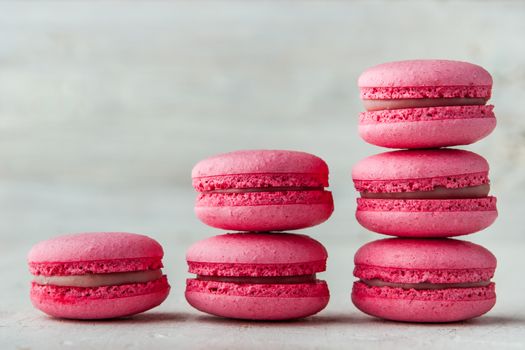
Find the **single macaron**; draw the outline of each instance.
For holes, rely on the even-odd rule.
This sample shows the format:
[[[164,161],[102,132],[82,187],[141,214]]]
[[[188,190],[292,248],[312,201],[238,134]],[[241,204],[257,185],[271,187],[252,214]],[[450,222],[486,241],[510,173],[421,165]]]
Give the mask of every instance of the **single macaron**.
[[[28,255],[29,269],[33,276],[31,284],[30,298],[34,306],[50,316],[73,319],[104,319],[128,316],[148,310],[161,304],[169,294],[170,287],[166,276],[161,272],[162,264],[163,250],[159,243],[145,235],[117,232],[98,232],[66,235],[41,242],[32,247]]]
[[[357,200],[356,218],[362,226],[372,231],[384,234],[405,237],[446,237],[464,235],[479,231],[491,225],[497,217],[496,198],[489,195],[489,166],[484,158],[472,152],[453,149],[433,149],[431,150],[405,150],[382,153],[363,159],[355,165],[352,171],[353,180],[356,190],[360,192],[360,196]]]
[[[286,320],[306,317],[317,313],[326,307],[329,300],[329,292],[326,282],[316,279],[316,273],[326,270],[327,252],[321,243],[305,235],[281,233],[236,233],[216,236],[198,242],[189,248],[186,255],[190,273],[197,274],[196,278],[187,279],[185,296],[188,302],[198,310],[211,314],[224,317],[254,320]]]
[[[248,150],[222,154],[203,160],[196,164],[192,171],[193,186],[199,193],[196,200],[195,213],[200,220],[210,226],[227,230],[248,231],[278,231],[305,228],[320,224],[329,218],[333,211],[333,201],[331,192],[324,190],[328,185],[328,165],[321,159],[305,152],[275,150]]]
[[[391,238],[376,241],[366,244],[357,251],[354,259],[355,265],[354,274],[359,280],[353,283],[352,300],[358,309],[370,315],[391,320],[413,322],[449,322],[465,320],[483,315],[493,307],[496,301],[495,284],[491,282],[496,266],[496,259],[493,254],[481,246],[469,242],[451,239],[415,239]]]
[[[492,105],[485,105],[491,96],[492,76],[480,66],[465,62],[445,60],[408,60],[381,64],[368,69],[357,79],[361,98],[367,111],[360,114],[359,133],[366,142],[379,146],[393,148],[427,148],[471,144],[490,134],[497,124]]]

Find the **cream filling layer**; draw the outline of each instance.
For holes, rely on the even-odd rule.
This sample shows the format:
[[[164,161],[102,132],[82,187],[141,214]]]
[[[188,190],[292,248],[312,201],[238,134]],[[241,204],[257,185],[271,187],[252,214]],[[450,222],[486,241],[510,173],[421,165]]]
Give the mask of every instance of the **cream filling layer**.
[[[468,288],[483,287],[487,286],[492,282],[488,281],[484,281],[467,283],[452,283],[448,284],[432,283],[397,283],[387,282],[377,279],[373,279],[371,280],[362,280],[360,281],[370,286],[379,287],[387,287],[407,289],[426,290],[433,290],[453,288]]]
[[[424,99],[408,99],[372,100],[368,99],[363,101],[363,105],[367,111],[373,111],[393,109],[414,108],[430,107],[451,106],[478,105],[485,105],[488,99],[480,98],[426,98]]]
[[[360,192],[362,198],[381,199],[451,199],[474,198],[483,198],[488,196],[490,189],[490,184],[484,184],[482,185],[454,189],[450,189],[443,187],[437,187],[431,191],[400,192],[384,193]]]
[[[162,269],[157,270],[126,272],[118,273],[96,274],[73,275],[67,276],[34,276],[33,282],[42,285],[48,285],[74,287],[86,287],[84,288],[136,283],[144,283],[158,279],[162,277]]]
[[[262,277],[240,276],[211,276],[197,275],[197,280],[206,281],[211,281],[231,283],[237,283],[241,284],[245,283],[252,284],[297,284],[316,283],[316,274],[310,274],[312,275],[290,276],[278,276]]]

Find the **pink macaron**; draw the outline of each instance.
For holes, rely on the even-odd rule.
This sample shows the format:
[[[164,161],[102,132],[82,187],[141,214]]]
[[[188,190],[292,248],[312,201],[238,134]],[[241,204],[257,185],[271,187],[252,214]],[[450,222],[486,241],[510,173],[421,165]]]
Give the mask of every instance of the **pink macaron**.
[[[196,215],[201,221],[210,226],[227,230],[250,231],[278,231],[305,228],[319,224],[328,219],[333,211],[333,201],[331,192],[324,190],[328,185],[328,167],[322,159],[305,152],[274,150],[249,150],[222,154],[201,161],[195,165],[192,172],[193,186],[199,192],[195,206]]]
[[[358,309],[370,315],[391,320],[413,322],[453,322],[477,317],[489,311],[496,303],[495,284],[491,282],[496,266],[496,259],[493,254],[483,247],[469,242],[451,239],[419,239],[391,238],[376,241],[366,244],[359,249],[355,255],[355,264],[354,275],[360,279],[353,284],[352,300]]]
[[[306,317],[317,313],[326,307],[329,300],[329,291],[326,283],[316,279],[316,273],[325,271],[327,255],[325,248],[317,241],[304,235],[281,233],[237,233],[216,236],[198,242],[189,248],[186,256],[190,272],[198,276],[187,280],[185,296],[188,302],[198,310],[211,314],[224,317],[255,320],[286,320]]]
[[[359,131],[362,138],[369,143],[380,146],[392,148],[427,148],[471,144],[490,134],[497,124],[492,105],[485,105],[491,96],[492,76],[480,66],[465,62],[444,60],[410,60],[381,64],[370,68],[361,74],[358,81],[361,97],[367,111],[360,114]]]
[[[477,232],[491,225],[497,217],[496,198],[488,195],[490,188],[488,175],[489,169],[487,161],[482,157],[472,152],[453,149],[435,149],[431,150],[405,150],[382,153],[363,159],[354,166],[352,173],[355,188],[362,195],[357,200],[356,218],[361,225],[372,231],[384,234],[405,237],[446,237],[463,235]]]
[[[50,316],[73,319],[104,319],[128,316],[148,310],[161,304],[167,298],[170,288],[167,278],[161,271],[162,266],[163,249],[155,240],[143,235],[118,232],[98,232],[66,235],[37,243],[30,251],[28,255],[29,268],[34,278],[31,284],[30,298],[34,306]]]

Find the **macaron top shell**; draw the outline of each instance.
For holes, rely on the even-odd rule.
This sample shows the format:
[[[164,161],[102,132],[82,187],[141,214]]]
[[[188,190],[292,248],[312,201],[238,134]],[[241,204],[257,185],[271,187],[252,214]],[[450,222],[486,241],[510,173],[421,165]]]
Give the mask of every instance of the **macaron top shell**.
[[[495,269],[497,262],[495,257],[490,251],[479,245],[465,241],[450,239],[414,239],[390,238],[374,241],[366,244],[359,249],[355,254],[354,261],[356,265],[372,265],[376,266],[406,269]]]
[[[236,233],[216,236],[199,241],[188,249],[186,256],[189,267],[189,272],[204,275],[241,276],[287,276],[311,274],[326,270],[327,251],[321,243],[305,235],[297,234],[269,233]]]
[[[433,189],[438,186],[449,188],[458,188],[485,184],[489,182],[488,177],[489,166],[487,161],[481,156],[469,151],[450,149],[427,149],[423,150],[402,150],[382,153],[365,158],[356,164],[352,170],[352,176],[357,191],[386,192],[423,191]],[[388,186],[383,182],[389,182]]]
[[[163,250],[160,244],[147,236],[138,234],[121,232],[91,232],[59,236],[36,244],[30,251],[27,258],[32,274],[55,275],[64,275],[92,273],[107,273],[158,269],[162,267]]]
[[[328,165],[321,159],[311,154],[297,151],[277,150],[244,150],[214,156],[201,161],[195,165],[192,171],[193,185],[197,191],[206,191],[224,187],[227,180],[208,180],[212,177],[230,177],[227,188],[266,187],[287,186],[328,187]]]
[[[267,233],[235,233],[215,236],[199,241],[189,248],[186,255],[187,261],[200,262],[227,263],[246,264],[277,264],[300,263],[323,260],[327,260],[327,251],[319,242],[305,235],[299,234]]]
[[[326,163],[318,157],[308,153],[298,151],[278,150],[243,150],[217,155],[201,161],[195,165],[192,171],[192,177],[224,175],[231,174],[244,174],[248,173],[252,174],[263,173],[317,173],[328,174],[328,167]]]
[[[446,60],[408,60],[381,64],[370,68],[363,72],[357,81],[361,91],[361,98],[366,99],[387,99],[410,98],[455,98],[460,97],[475,98],[482,97],[487,99],[491,97],[492,77],[485,69],[477,65],[466,62]],[[438,89],[423,89],[418,91],[417,89],[426,87],[434,87]]]
[[[27,258],[29,262],[37,263],[42,262],[70,262],[114,259],[153,258],[163,258],[163,250],[160,244],[154,240],[144,235],[121,232],[92,232],[78,234],[64,235],[41,242],[35,245],[30,251]]]
[[[365,245],[358,250],[354,258],[355,266],[353,275],[363,280],[371,281],[376,280],[387,282],[416,284],[421,283],[439,284],[476,283],[489,283],[494,274],[496,266],[496,257],[486,249],[476,244],[464,241],[449,239],[426,239],[392,238],[372,242]]]

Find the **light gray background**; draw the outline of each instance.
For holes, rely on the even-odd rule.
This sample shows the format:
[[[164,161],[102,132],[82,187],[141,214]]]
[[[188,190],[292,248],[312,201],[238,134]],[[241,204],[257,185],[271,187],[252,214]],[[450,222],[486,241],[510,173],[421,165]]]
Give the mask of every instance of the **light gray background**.
[[[525,283],[522,278],[525,219],[521,202],[525,180],[525,1],[421,1],[169,2],[123,1],[77,2],[0,2],[0,275],[0,347],[20,349],[72,347],[89,348],[192,348],[289,348],[383,348],[474,346],[481,348],[523,349],[525,345]],[[483,244],[498,256],[497,286],[499,302],[491,313],[474,321],[448,325],[412,325],[379,321],[359,313],[348,300],[352,282],[353,252],[366,241],[381,238],[359,227],[354,219],[355,197],[349,173],[353,164],[363,157],[385,150],[365,144],[357,135],[357,117],[361,108],[356,85],[357,76],[367,67],[387,61],[414,58],[443,58],[470,61],[484,66],[494,76],[493,102],[498,120],[497,130],[488,138],[467,148],[484,155],[491,164],[492,192],[498,196],[499,218],[489,230],[464,238]],[[190,170],[199,159],[221,152],[255,148],[300,149],[323,157],[330,167],[336,210],[328,223],[303,231],[324,243],[330,254],[328,270],[323,276],[331,286],[332,302],[319,316],[293,323],[255,323],[232,321],[205,316],[187,307],[183,295],[185,272],[184,250],[194,241],[222,232],[205,226],[194,217]],[[78,322],[53,320],[32,309],[27,297],[29,276],[24,257],[32,244],[57,234],[94,230],[120,230],[150,234],[164,245],[166,270],[173,288],[169,300],[160,307],[133,319],[113,322]]]

